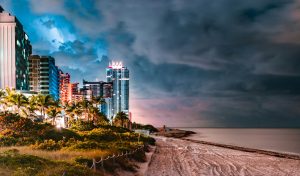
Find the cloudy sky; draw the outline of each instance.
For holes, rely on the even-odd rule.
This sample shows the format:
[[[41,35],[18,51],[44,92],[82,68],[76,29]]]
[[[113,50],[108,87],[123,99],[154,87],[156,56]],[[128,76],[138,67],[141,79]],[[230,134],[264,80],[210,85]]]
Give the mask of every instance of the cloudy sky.
[[[83,78],[89,80],[105,80],[105,69],[108,65],[109,59],[122,61],[130,70],[130,107],[135,121],[157,125],[204,127],[300,127],[300,0],[253,0],[249,1],[233,0],[114,0],[17,0],[0,0],[1,5],[20,20],[32,43],[34,54],[51,55],[56,58],[57,65],[72,75],[72,81],[81,82]]]

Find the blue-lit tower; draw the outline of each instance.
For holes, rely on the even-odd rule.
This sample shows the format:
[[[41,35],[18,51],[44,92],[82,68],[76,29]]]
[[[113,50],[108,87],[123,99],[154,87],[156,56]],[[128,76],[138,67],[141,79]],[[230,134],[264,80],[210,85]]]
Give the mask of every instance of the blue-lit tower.
[[[109,66],[106,71],[107,82],[111,82],[113,87],[112,90],[112,94],[111,113],[113,117],[119,112],[124,111],[127,115],[129,112],[129,71],[126,66],[125,68],[122,63],[123,62],[113,62],[109,64]]]

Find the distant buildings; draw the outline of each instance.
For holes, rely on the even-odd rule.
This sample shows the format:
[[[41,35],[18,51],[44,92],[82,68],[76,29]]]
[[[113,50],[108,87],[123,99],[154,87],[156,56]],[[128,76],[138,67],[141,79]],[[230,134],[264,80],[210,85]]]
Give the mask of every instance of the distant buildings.
[[[99,106],[100,111],[104,114],[105,114],[110,120],[113,115],[112,112],[112,92],[113,92],[112,88],[112,84],[111,82],[95,81],[94,82],[90,81],[83,80],[83,87],[81,90],[82,94],[84,99],[87,100],[91,101],[94,97],[95,98],[101,97],[104,101]]]
[[[113,92],[112,99],[112,113],[114,117],[117,113],[122,111],[128,114],[129,112],[129,71],[126,66],[125,68],[122,63],[123,62],[112,62],[106,70],[106,71],[107,82],[112,82],[113,88],[112,87]]]
[[[70,78],[71,80],[70,74],[66,73],[62,73],[64,72],[61,70],[59,72],[59,78],[60,82],[59,87],[60,96],[58,97],[60,97],[60,101],[64,103],[68,102],[69,101],[68,97],[69,91]]]
[[[11,15],[4,11],[2,7],[0,7],[0,46],[1,50],[0,55],[0,88],[3,89],[7,87],[13,88],[19,90],[29,90],[29,67],[28,58],[32,51],[29,39],[26,33],[24,32],[23,27],[16,17]]]
[[[92,97],[97,97],[101,96],[103,88],[102,87],[102,83],[104,82],[100,81],[94,81],[94,82],[83,80],[83,87],[82,92],[83,90],[84,98],[87,100],[92,100]]]
[[[80,83],[69,83],[68,86],[68,102],[79,102],[84,100],[82,99],[84,99],[82,94],[79,91],[79,89],[78,84]]]

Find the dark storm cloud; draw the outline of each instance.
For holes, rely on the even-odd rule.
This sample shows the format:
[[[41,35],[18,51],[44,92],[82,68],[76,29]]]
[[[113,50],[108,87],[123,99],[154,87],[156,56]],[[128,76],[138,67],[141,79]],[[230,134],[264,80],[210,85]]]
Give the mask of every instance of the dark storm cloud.
[[[121,59],[129,67],[131,74],[131,110],[144,121],[177,126],[295,126],[299,121],[300,112],[296,109],[299,105],[300,81],[300,10],[300,2],[295,0],[254,0],[250,1],[228,0],[207,1],[203,0],[166,0],[162,1],[134,0],[102,1],[76,1],[30,0],[30,5],[32,13],[39,16],[52,16],[55,21],[43,21],[45,26],[60,28],[56,20],[62,20],[67,27],[67,32],[62,32],[61,39],[56,39],[59,46],[49,54],[54,56],[61,67],[72,73],[74,80],[81,82],[81,78],[104,79],[105,69],[109,59],[102,59],[103,50],[107,50],[109,58],[117,60]],[[74,33],[75,39],[64,37],[66,33]]]
[[[206,111],[198,112],[198,118],[210,119],[218,126],[274,126],[278,125],[287,126],[294,124],[296,118],[300,112],[286,113],[299,106],[299,102],[295,101],[289,109],[280,108],[288,101],[287,97],[299,95],[300,81],[299,63],[300,47],[295,38],[291,38],[286,35],[299,26],[299,19],[296,14],[299,3],[295,1],[275,1],[253,1],[249,2],[233,1],[194,1],[187,3],[180,1],[165,1],[161,3],[147,3],[146,7],[137,5],[136,9],[129,5],[124,4],[107,10],[120,13],[120,19],[124,25],[127,33],[134,36],[134,42],[123,44],[114,40],[109,40],[116,47],[112,54],[123,55],[134,70],[138,82],[143,82],[141,94],[146,90],[156,97],[161,97],[160,93],[164,91],[164,96],[175,97],[179,100],[183,97],[198,97],[198,104],[203,98],[208,99],[210,105]],[[273,98],[277,103],[272,110],[258,104],[274,103],[269,100],[269,96],[279,95]],[[158,14],[142,13],[158,6]],[[174,106],[170,105],[171,109],[177,112],[181,109],[174,110]],[[231,97],[243,98],[243,100],[236,99]],[[148,28],[149,23],[154,26]],[[153,106],[153,110],[159,110]],[[150,94],[145,94],[148,98]]]

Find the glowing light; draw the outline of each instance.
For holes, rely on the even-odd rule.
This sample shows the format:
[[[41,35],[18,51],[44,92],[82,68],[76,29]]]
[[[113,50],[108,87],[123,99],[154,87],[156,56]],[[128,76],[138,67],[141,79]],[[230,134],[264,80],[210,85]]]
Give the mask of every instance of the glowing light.
[[[111,61],[113,62],[109,64],[109,68],[115,69],[119,69],[123,68],[123,66],[122,62],[117,62]]]
[[[60,129],[61,128],[61,124],[60,123],[56,125],[56,128]]]
[[[56,128],[58,129],[62,128],[66,128],[65,121],[64,117],[60,117],[56,119]]]

